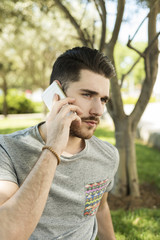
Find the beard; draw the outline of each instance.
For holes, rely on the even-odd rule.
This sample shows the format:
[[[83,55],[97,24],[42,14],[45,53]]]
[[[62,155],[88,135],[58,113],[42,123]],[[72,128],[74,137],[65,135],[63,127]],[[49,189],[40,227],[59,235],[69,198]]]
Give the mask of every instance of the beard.
[[[78,125],[80,124],[76,122],[78,121],[73,121],[70,128],[70,136],[77,137],[83,139],[88,139],[92,137],[100,121],[99,117],[91,116],[89,117],[85,117],[81,118],[81,125]],[[87,122],[92,121],[96,122],[96,125],[94,126],[89,126],[85,125],[84,127],[85,122],[84,124],[85,120]]]

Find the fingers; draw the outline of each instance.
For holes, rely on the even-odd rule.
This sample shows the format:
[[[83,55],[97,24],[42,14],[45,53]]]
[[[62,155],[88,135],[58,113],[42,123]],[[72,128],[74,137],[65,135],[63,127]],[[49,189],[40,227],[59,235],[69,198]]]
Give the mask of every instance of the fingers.
[[[60,98],[58,94],[54,94],[53,101],[53,106],[59,99],[60,101]]]
[[[66,104],[71,104],[76,100],[73,98],[69,97],[63,98],[65,99],[60,99],[60,96],[57,94],[55,94],[53,100],[55,104],[57,102],[58,105],[62,106]]]
[[[72,113],[75,113],[73,114],[77,113],[77,115],[81,115],[82,114],[82,110],[77,106],[76,105],[66,104],[67,105],[63,105],[59,112],[63,117],[68,116]]]
[[[53,111],[54,115],[58,113],[60,113],[64,116],[63,117],[68,114],[68,113],[72,111],[72,112],[76,112],[78,115],[82,114],[82,110],[78,107],[79,106],[73,105],[75,101],[75,99],[74,98],[70,98],[68,97],[64,99],[59,101],[59,97],[56,93],[53,100],[54,103],[51,111],[52,113]]]

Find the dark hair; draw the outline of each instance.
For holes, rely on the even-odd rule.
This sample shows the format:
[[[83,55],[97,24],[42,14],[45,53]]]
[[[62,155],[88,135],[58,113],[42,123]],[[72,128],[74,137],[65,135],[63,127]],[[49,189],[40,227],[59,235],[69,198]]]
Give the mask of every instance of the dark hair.
[[[75,47],[75,48],[68,50],[64,53],[58,57],[53,66],[52,72],[50,80],[50,84],[55,80],[59,80],[62,85],[63,90],[66,91],[67,88],[70,82],[80,81],[79,80],[80,74],[80,70],[84,69],[89,70],[102,75],[109,79],[115,75],[115,70],[111,62],[107,56],[105,56],[97,50],[95,49],[91,49],[87,47]]]

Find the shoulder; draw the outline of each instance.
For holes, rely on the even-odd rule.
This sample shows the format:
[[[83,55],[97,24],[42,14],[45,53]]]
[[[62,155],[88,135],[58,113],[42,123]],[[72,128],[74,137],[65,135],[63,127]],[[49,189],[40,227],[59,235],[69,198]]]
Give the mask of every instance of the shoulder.
[[[106,141],[104,141],[100,139],[95,136],[92,136],[91,140],[90,138],[90,143],[91,147],[95,153],[99,155],[99,156],[103,156],[103,158],[104,158],[111,161],[113,165],[114,165],[116,169],[119,163],[119,154],[117,148],[108,142]]]
[[[116,154],[118,153],[117,148],[110,143],[106,141],[104,141],[100,139],[95,136],[91,136],[93,137],[90,139],[91,144],[95,145],[96,147],[101,149],[102,150],[107,151],[107,152],[112,154]]]
[[[12,139],[16,138],[17,139],[26,135],[27,133],[28,135],[28,132],[34,127],[29,127],[31,128],[28,128],[21,130],[8,134],[0,134],[0,141],[7,140],[8,139]]]
[[[34,126],[21,130],[14,132],[10,134],[0,134],[0,146],[4,148],[6,147],[4,146],[10,145],[10,148],[15,142],[15,144],[19,142],[19,141],[22,142],[27,142],[30,137],[31,137],[35,138],[34,137],[36,134],[37,125],[35,126]]]

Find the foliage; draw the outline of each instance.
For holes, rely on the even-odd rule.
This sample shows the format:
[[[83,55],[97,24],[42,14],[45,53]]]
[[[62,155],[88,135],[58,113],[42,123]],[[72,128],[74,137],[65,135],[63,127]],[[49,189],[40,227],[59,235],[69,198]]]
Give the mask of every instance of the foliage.
[[[78,40],[73,39],[74,31],[69,24],[66,23],[65,20],[61,19],[61,15],[59,12],[51,11],[46,11],[39,2],[33,1],[26,1],[23,3],[20,1],[2,1],[0,4],[0,11],[2,19],[0,27],[0,45],[1,49],[0,60],[1,69],[0,80],[0,88],[3,88],[3,80],[5,77],[7,84],[7,88],[14,87],[24,89],[31,89],[32,91],[36,88],[40,88],[44,89],[48,86],[52,65],[54,60],[60,52],[68,48],[71,43],[77,45]],[[70,36],[68,36],[68,32],[70,32]],[[61,33],[63,28],[63,34]]]
[[[144,8],[152,7],[156,1],[158,2],[159,0],[136,0],[137,3],[141,3]],[[160,1],[159,3],[159,13],[160,11]]]
[[[33,102],[27,98],[26,98],[24,93],[20,93],[17,91],[13,89],[11,90],[9,90],[9,92],[7,96],[8,112],[10,114],[27,113],[33,113],[35,112],[35,108]],[[2,105],[3,107],[2,101],[3,103],[3,98],[1,95],[0,100],[0,112],[2,115]]]

